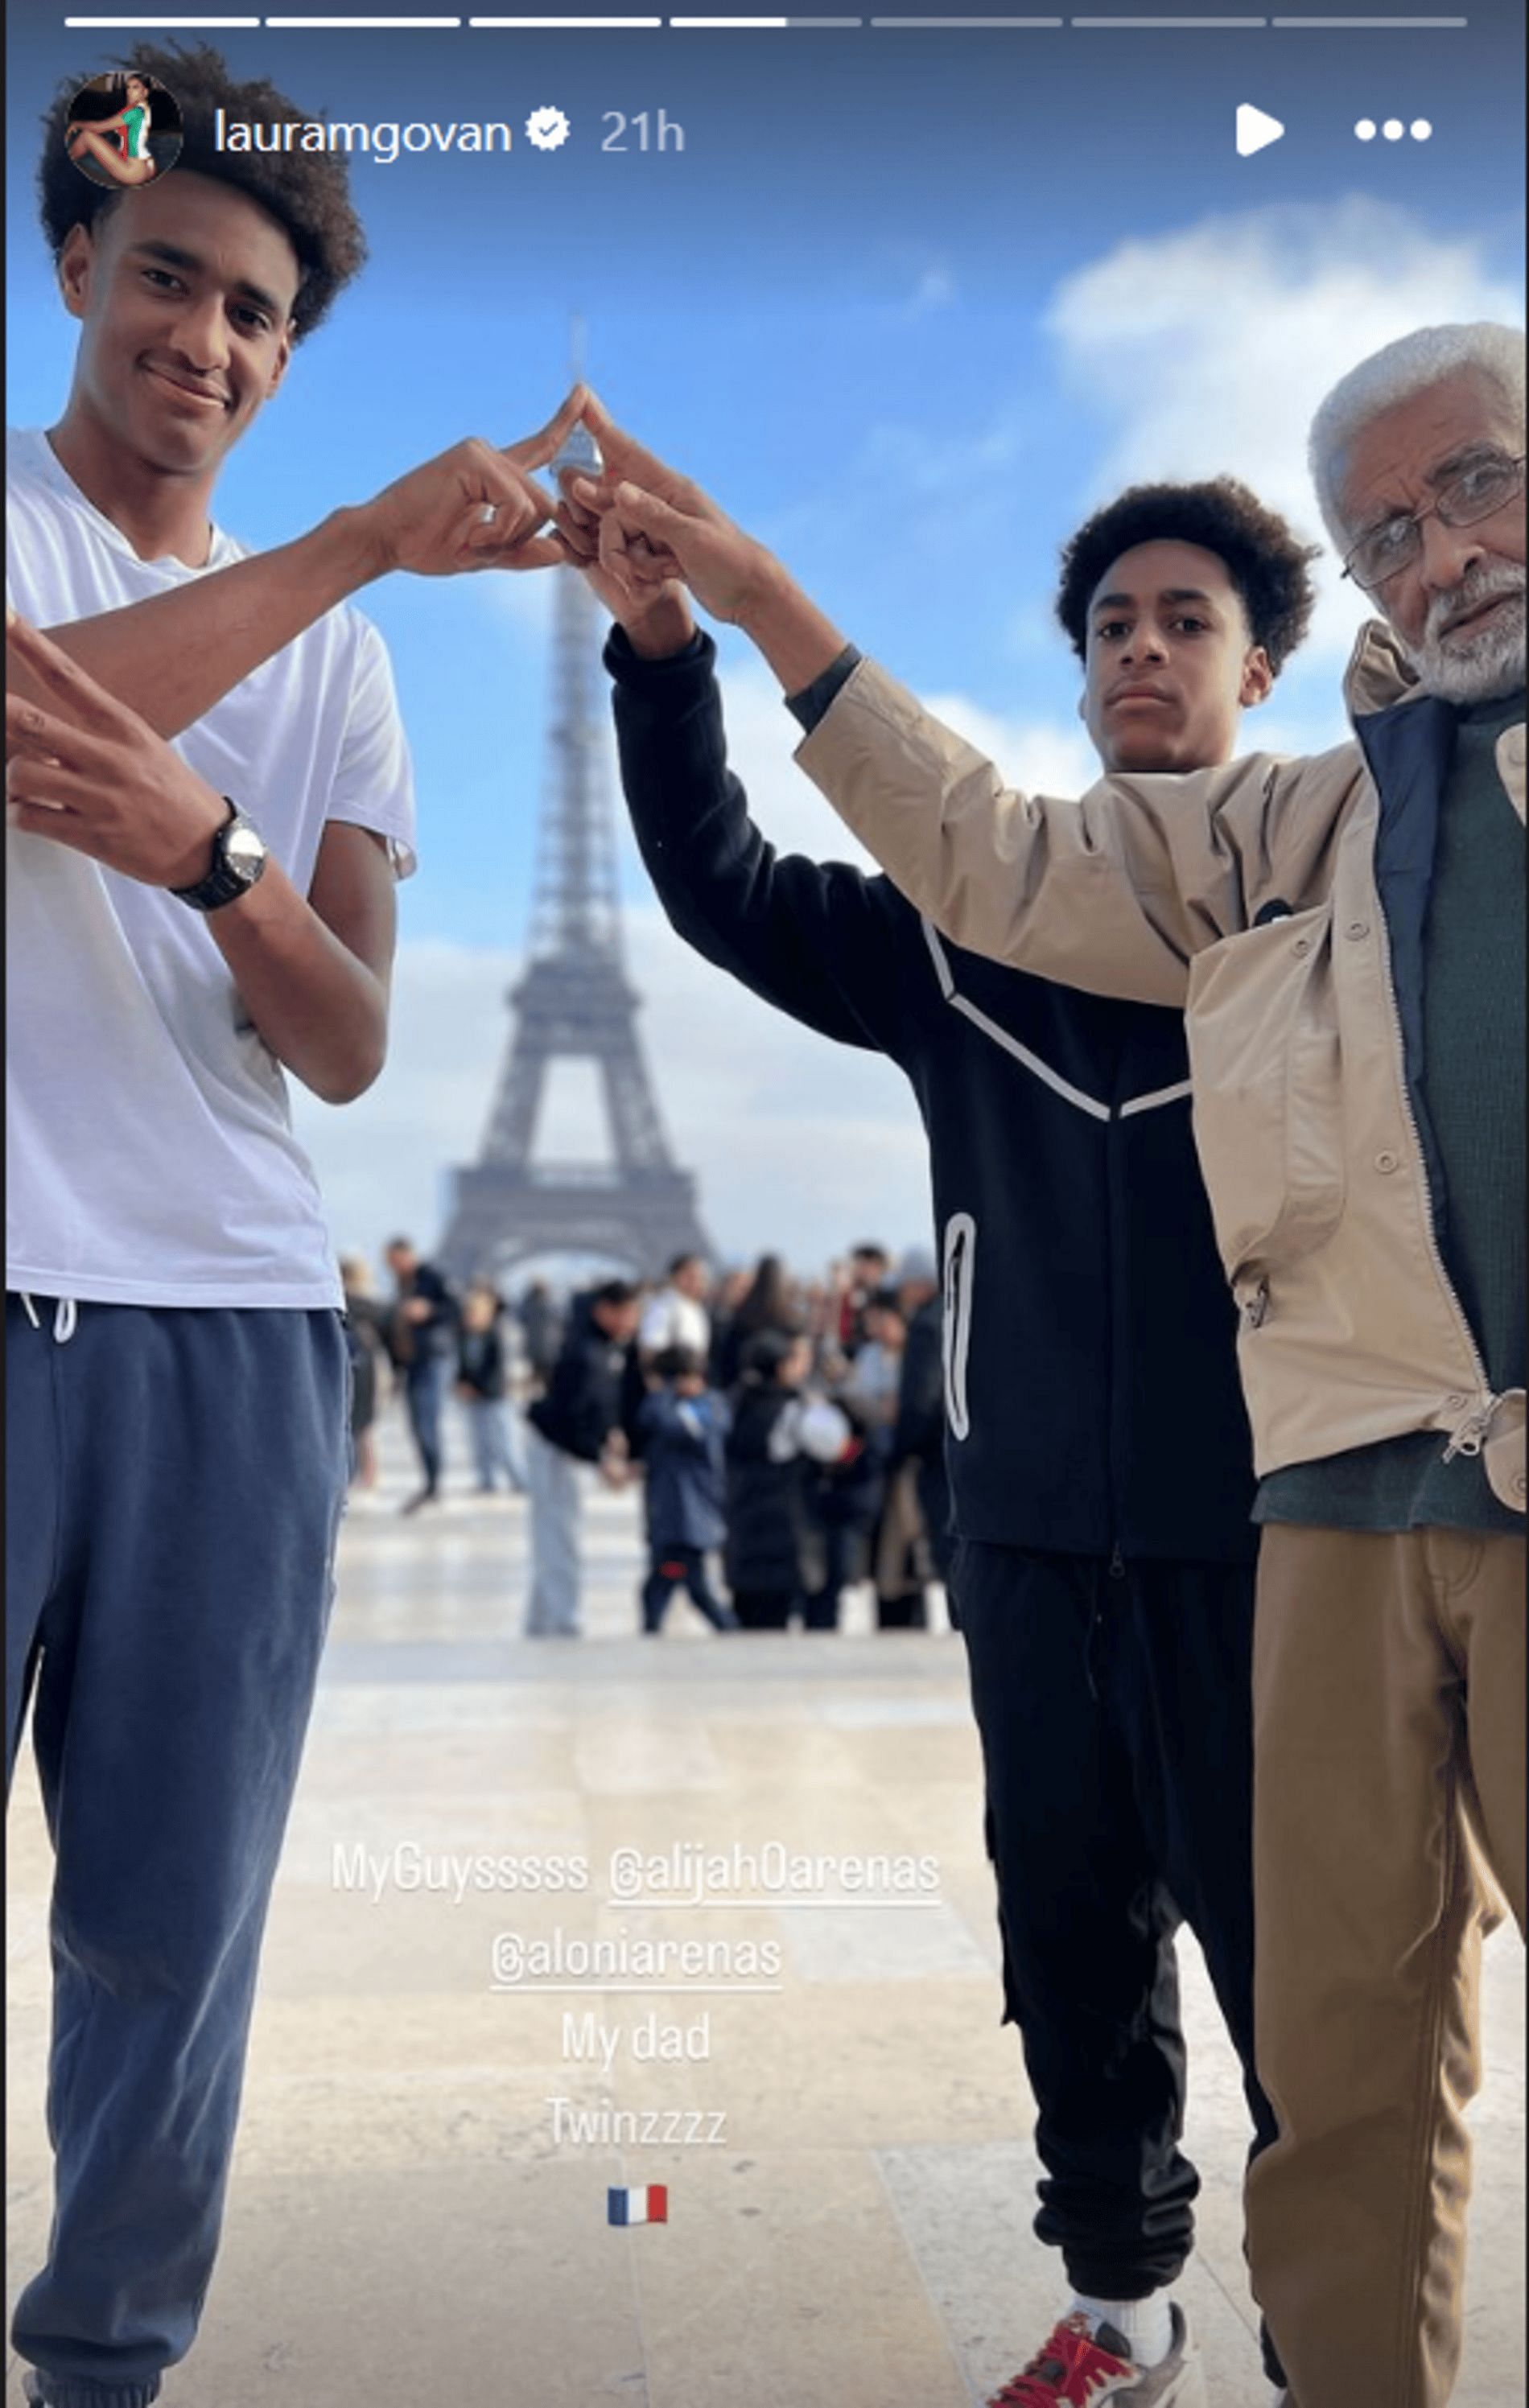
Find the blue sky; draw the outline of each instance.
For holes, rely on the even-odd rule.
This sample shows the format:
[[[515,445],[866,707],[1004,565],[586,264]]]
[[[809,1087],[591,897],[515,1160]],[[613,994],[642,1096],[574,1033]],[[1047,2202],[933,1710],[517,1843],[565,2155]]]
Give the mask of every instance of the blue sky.
[[[1082,513],[1128,476],[1237,468],[1317,532],[1300,465],[1304,421],[1324,387],[1367,348],[1433,316],[1520,314],[1522,246],[1522,10],[1479,7],[1466,34],[1208,33],[563,35],[257,33],[218,36],[237,71],[267,73],[313,112],[372,120],[504,117],[516,127],[511,157],[356,164],[372,261],[226,474],[219,515],[252,544],[281,539],[468,431],[507,440],[543,418],[562,390],[570,312],[587,321],[590,373],[616,411],[775,547],[856,639],[988,738],[1009,768],[1037,783],[1083,771],[1071,660],[1046,617],[1057,548]],[[505,1026],[500,994],[526,923],[545,710],[547,595],[525,580],[477,579],[449,587],[394,579],[364,598],[390,641],[419,774],[422,871],[407,889],[396,1060],[375,1096],[341,1117],[299,1105],[344,1239],[371,1245],[400,1217],[431,1233],[441,1164],[473,1154]],[[786,1032],[677,953],[626,857],[632,945],[676,1148],[695,1166],[724,1252],[782,1240],[807,1261],[879,1222],[898,1242],[923,1236],[919,1143],[897,1074]],[[9,418],[45,423],[61,406],[73,348],[31,215],[32,128],[57,75],[95,71],[122,37],[62,31],[62,7],[9,9]],[[726,648],[735,750],[772,834],[842,853],[835,824],[788,768],[789,728],[743,652]],[[1251,740],[1314,744],[1337,734],[1335,669],[1352,621],[1336,599]],[[602,152],[603,112],[650,108],[685,127],[683,156]],[[1231,130],[1240,100],[1284,120],[1285,140],[1239,161]],[[1360,115],[1431,121],[1430,141],[1357,143],[1351,126]],[[563,107],[574,136],[551,155],[520,139],[531,108]],[[713,1059],[693,1037],[698,1008],[715,1022]]]

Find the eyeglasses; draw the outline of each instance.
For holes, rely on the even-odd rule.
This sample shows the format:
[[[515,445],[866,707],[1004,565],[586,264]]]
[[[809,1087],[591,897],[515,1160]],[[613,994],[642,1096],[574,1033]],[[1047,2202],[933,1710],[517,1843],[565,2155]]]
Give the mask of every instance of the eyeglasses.
[[[1392,517],[1363,538],[1345,558],[1342,574],[1368,592],[1377,590],[1415,562],[1422,550],[1422,523],[1435,515],[1446,527],[1468,526],[1488,518],[1517,497],[1524,488],[1526,454],[1513,459],[1493,455],[1478,461],[1448,483],[1425,510]]]

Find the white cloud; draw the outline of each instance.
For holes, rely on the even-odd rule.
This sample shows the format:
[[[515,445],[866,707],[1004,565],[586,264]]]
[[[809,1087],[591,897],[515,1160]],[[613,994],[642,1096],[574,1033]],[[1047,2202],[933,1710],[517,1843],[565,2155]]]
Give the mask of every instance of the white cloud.
[[[859,1235],[879,1234],[895,1247],[928,1240],[926,1144],[911,1093],[901,1072],[885,1058],[832,1043],[787,1020],[698,957],[674,936],[656,901],[628,907],[625,921],[628,968],[642,1000],[640,1031],[675,1156],[699,1174],[702,1208],[715,1243],[728,1256],[777,1248],[804,1269],[818,1267]],[[295,1088],[297,1130],[315,1162],[339,1244],[377,1255],[385,1238],[401,1228],[433,1243],[444,1223],[444,1169],[476,1159],[511,1029],[505,999],[522,967],[515,953],[423,940],[399,949],[389,1066],[367,1097],[337,1113]],[[791,758],[795,727],[765,674],[747,667],[725,676],[730,755],[747,783],[755,818],[778,849],[873,866]],[[1086,739],[1068,727],[1004,723],[959,696],[930,697],[932,707],[1014,774],[1062,793],[1076,791],[1091,773]],[[555,1151],[574,1142],[567,1119],[579,1086],[559,1092]],[[603,1133],[592,1112],[577,1134],[585,1156],[604,1155]]]
[[[1390,340],[1422,324],[1483,318],[1522,323],[1522,294],[1488,272],[1478,239],[1435,233],[1408,210],[1356,195],[1335,205],[1286,205],[1204,220],[1169,235],[1126,241],[1060,285],[1047,317],[1067,395],[1097,420],[1104,436],[1092,482],[1102,497],[1138,479],[1237,473],[1315,539],[1322,533],[1305,466],[1305,430],[1321,397],[1354,364]],[[1346,653],[1367,606],[1324,560],[1318,621],[1300,666],[1331,677],[1334,653]]]

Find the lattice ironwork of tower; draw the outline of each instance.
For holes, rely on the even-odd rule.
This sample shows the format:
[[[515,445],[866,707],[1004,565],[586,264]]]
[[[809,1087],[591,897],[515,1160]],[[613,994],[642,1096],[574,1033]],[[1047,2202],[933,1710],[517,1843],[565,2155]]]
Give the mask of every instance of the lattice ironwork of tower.
[[[672,1159],[635,1022],[641,1002],[624,968],[613,819],[598,698],[600,623],[598,605],[576,573],[557,571],[555,620],[555,695],[526,972],[507,997],[515,1020],[478,1163],[454,1172],[452,1211],[437,1258],[460,1277],[497,1276],[532,1256],[593,1253],[650,1275],[683,1250],[710,1251],[698,1211],[694,1178]],[[537,1162],[534,1152],[538,1120],[555,1063],[587,1063],[597,1069],[610,1145],[606,1163]]]

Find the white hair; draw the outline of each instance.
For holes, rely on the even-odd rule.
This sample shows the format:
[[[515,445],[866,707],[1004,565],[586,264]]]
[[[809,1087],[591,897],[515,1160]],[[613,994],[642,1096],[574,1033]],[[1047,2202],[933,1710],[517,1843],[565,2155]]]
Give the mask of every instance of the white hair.
[[[1355,437],[1378,414],[1468,369],[1494,384],[1515,410],[1522,431],[1525,411],[1525,351],[1522,333],[1492,321],[1421,328],[1390,344],[1359,364],[1332,391],[1319,408],[1309,433],[1309,463],[1320,506],[1330,535],[1341,550],[1349,538],[1339,497],[1345,460]]]

